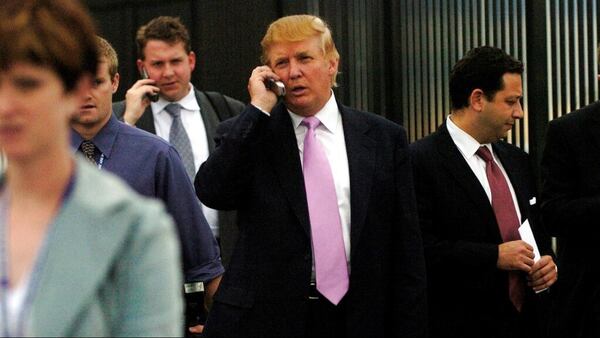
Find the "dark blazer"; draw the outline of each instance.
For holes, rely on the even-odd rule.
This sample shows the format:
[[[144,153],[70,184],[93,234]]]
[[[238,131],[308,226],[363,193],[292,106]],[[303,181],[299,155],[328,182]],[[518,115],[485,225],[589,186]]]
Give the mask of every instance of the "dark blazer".
[[[491,204],[483,188],[450,136],[444,123],[435,133],[412,144],[410,150],[413,164],[420,223],[422,231],[427,265],[430,337],[487,337],[524,337],[527,331],[539,331],[537,327],[524,327],[523,322],[538,323],[534,309],[536,295],[529,289],[521,316],[514,308],[508,296],[508,273],[497,268],[498,246],[503,242]],[[542,254],[549,254],[548,238],[539,231],[539,224],[535,205],[530,205],[530,200],[535,197],[534,180],[531,174],[527,155],[516,147],[501,141],[493,144],[494,152],[499,158],[508,175],[516,194],[521,214],[521,222],[529,219]],[[526,337],[538,337],[532,333]]]
[[[598,224],[600,217],[600,103],[597,102],[549,123],[542,163],[543,184],[541,205],[545,224],[550,234],[558,238],[558,253],[559,279],[553,288],[552,323],[550,330],[552,337],[600,337],[600,269],[598,243],[600,228]]]
[[[219,232],[222,262],[227,266],[233,250],[238,234],[235,212],[219,212]],[[215,144],[214,140],[218,124],[221,122],[217,113],[204,93],[195,89],[195,93],[196,99],[199,104],[203,121],[205,127],[210,154],[215,150]],[[146,110],[136,124],[137,127],[151,133],[156,134],[154,120],[151,106],[148,106]],[[244,109],[245,105],[241,102],[227,96],[224,96],[228,106],[238,113]],[[113,104],[113,112],[121,121],[125,110],[125,101],[120,101]]]
[[[215,209],[238,209],[240,236],[228,269],[215,296],[205,331],[206,337],[303,337],[305,328],[312,261],[309,219],[298,147],[291,119],[282,103],[273,109],[270,117],[250,105],[236,119],[225,122],[219,130],[223,136],[217,149],[201,167],[196,178],[196,188],[200,200]],[[347,337],[423,337],[425,333],[425,270],[405,133],[402,128],[378,116],[338,105],[341,111],[349,164],[351,199],[351,270],[349,291],[341,302],[346,304]]]

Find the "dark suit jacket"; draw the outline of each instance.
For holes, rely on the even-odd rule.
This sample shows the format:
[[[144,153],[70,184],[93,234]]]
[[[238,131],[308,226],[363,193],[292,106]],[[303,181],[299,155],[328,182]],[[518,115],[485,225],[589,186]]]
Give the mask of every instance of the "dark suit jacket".
[[[225,266],[227,266],[233,250],[238,234],[235,212],[219,212],[219,231],[222,261]],[[199,104],[206,132],[209,149],[209,153],[213,152],[215,148],[215,144],[214,140],[218,124],[221,122],[218,115],[215,111],[209,100],[203,92],[195,90],[196,99]],[[136,124],[137,127],[151,133],[156,134],[154,120],[151,106],[148,106],[146,110]],[[239,113],[244,109],[245,105],[241,102],[224,95],[227,104]],[[125,110],[125,101],[121,101],[113,103],[113,112],[121,121]]]
[[[445,123],[435,133],[410,145],[413,164],[418,206],[427,264],[430,336],[434,338],[441,337],[512,337],[521,337],[520,331],[534,328],[524,328],[521,324],[525,318],[533,323],[538,322],[534,315],[532,299],[538,298],[529,287],[522,315],[518,315],[508,297],[508,274],[496,267],[498,255],[498,245],[503,242],[491,204],[483,188],[450,136]],[[536,227],[539,223],[534,206],[529,205],[530,198],[535,197],[534,181],[532,177],[527,156],[524,152],[506,142],[496,142],[492,146],[508,175],[517,196],[522,222],[529,218],[542,254],[549,254],[548,239]],[[537,337],[533,334],[527,337]]]
[[[207,337],[295,337],[304,335],[307,313],[307,299],[312,265],[310,227],[299,152],[291,119],[282,103],[274,108],[270,117],[250,105],[236,118],[225,123],[222,129],[223,136],[218,147],[200,169],[196,181],[196,189],[201,201],[214,208],[238,210],[240,236],[228,269],[216,294],[205,330]],[[425,328],[425,274],[421,240],[418,226],[405,132],[401,127],[375,115],[357,111],[340,105],[349,163],[351,199],[351,270],[349,290],[342,301],[346,305],[347,337],[423,337]]]
[[[600,217],[600,104],[598,102],[550,122],[542,163],[543,182],[542,199],[542,209],[544,221],[550,234],[558,238],[558,254],[559,278],[553,290],[552,321],[551,329],[552,337],[600,337],[600,269],[598,243],[600,228],[598,224]]]

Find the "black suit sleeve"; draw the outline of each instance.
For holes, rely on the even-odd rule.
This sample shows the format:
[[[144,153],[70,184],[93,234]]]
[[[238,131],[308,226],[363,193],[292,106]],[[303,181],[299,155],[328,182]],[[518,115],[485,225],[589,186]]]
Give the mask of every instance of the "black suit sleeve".
[[[418,219],[408,146],[405,135],[403,133],[397,143],[397,148],[395,152],[395,172],[397,203],[397,220],[393,235],[396,241],[395,250],[396,258],[394,266],[394,282],[395,288],[394,311],[397,315],[397,331],[394,336],[405,337],[427,337],[427,319],[426,274],[424,254]]]
[[[201,166],[196,176],[194,184],[198,198],[206,205],[212,208],[222,210],[230,210],[237,209],[240,202],[248,180],[246,175],[251,175],[252,160],[248,158],[251,149],[256,146],[257,137],[260,133],[262,122],[270,117],[253,106],[249,104],[244,111],[237,117],[224,122],[218,127],[216,139],[216,149]]]
[[[544,223],[551,235],[559,237],[564,236],[592,236],[599,233],[597,223],[589,220],[598,220],[600,216],[600,196],[596,194],[583,194],[583,185],[592,183],[580,182],[582,178],[579,174],[579,162],[575,156],[576,151],[575,140],[579,139],[581,131],[576,127],[564,120],[550,122],[547,133],[546,143],[542,161],[542,202],[541,206]],[[588,145],[580,144],[581,147],[589,147]]]

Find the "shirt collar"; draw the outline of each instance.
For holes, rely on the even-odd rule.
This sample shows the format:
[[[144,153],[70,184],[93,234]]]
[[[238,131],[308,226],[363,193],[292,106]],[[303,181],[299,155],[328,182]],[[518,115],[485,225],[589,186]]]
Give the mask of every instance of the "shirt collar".
[[[452,139],[462,154],[468,159],[474,156],[477,151],[481,146],[485,146],[493,153],[490,143],[485,144],[481,144],[470,135],[458,127],[452,120],[450,114],[446,120],[447,129]]]
[[[159,100],[156,102],[151,102],[152,111],[158,114],[164,112],[164,108],[169,104],[174,103],[179,103],[183,109],[190,111],[199,111],[200,108],[195,96],[195,90],[194,86],[190,83],[190,89],[187,95],[182,98],[181,100],[173,102],[167,101],[163,97],[159,97]]]
[[[338,124],[340,121],[340,115],[336,100],[333,91],[331,91],[331,95],[329,99],[320,111],[313,115],[318,118],[323,126],[327,129],[333,134],[337,129]],[[293,123],[295,130],[300,125],[302,121],[305,117],[296,114],[292,112],[288,109],[288,113],[289,113]]]
[[[106,158],[110,158],[113,146],[116,140],[118,133],[119,126],[119,122],[114,115],[111,114],[111,116],[108,121],[105,125],[91,140],[94,144],[99,150]],[[81,144],[84,140],[75,130],[71,129],[71,144],[75,151],[79,148]]]

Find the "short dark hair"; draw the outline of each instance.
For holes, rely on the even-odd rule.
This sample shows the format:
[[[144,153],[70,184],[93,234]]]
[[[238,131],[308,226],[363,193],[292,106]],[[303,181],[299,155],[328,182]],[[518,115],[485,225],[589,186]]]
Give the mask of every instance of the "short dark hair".
[[[468,106],[471,93],[476,89],[481,89],[488,100],[493,100],[496,93],[504,87],[503,75],[507,73],[512,73],[522,75],[524,68],[523,63],[510,56],[500,49],[495,47],[487,46],[473,48],[460,60],[456,64],[451,71],[450,80],[450,96],[452,105],[452,109],[460,109]]]
[[[1,0],[0,5],[0,69],[7,69],[17,62],[25,62],[40,66],[47,67],[55,71],[62,81],[67,91],[72,90],[80,78],[85,74],[95,76],[98,62],[94,25],[87,11],[75,0]]]
[[[189,54],[191,50],[191,44],[188,31],[178,17],[164,16],[160,16],[153,19],[138,29],[136,36],[136,41],[138,58],[142,60],[145,58],[144,49],[149,40],[158,40],[173,44],[180,42],[184,44],[185,51]]]

